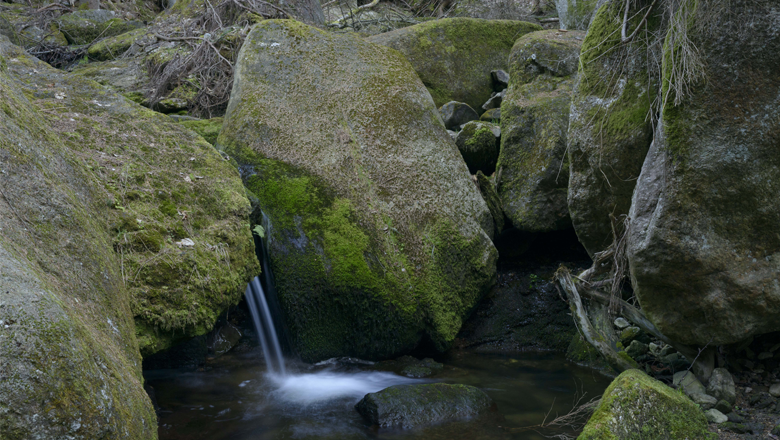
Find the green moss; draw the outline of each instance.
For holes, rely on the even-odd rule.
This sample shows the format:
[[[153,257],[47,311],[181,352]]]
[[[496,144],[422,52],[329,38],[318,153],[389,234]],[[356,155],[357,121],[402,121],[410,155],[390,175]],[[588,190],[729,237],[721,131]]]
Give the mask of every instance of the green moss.
[[[89,47],[87,53],[90,58],[98,60],[109,60],[119,58],[126,50],[130,48],[135,41],[143,37],[147,34],[148,30],[144,29],[136,29],[108,38],[102,39]]]
[[[597,409],[588,422],[578,440],[604,440],[608,439],[623,440],[668,439],[713,439],[717,437],[708,431],[708,423],[702,412],[693,402],[680,392],[672,389],[638,370],[632,369],[624,372],[614,380],[605,392]]]

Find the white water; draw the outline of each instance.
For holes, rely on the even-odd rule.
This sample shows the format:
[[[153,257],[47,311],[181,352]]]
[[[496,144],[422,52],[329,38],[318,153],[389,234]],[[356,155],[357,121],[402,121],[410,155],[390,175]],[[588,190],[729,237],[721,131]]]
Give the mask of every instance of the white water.
[[[346,398],[360,399],[367,394],[379,391],[393,385],[420,382],[420,380],[411,379],[385,372],[365,372],[343,373],[326,370],[314,373],[281,375],[271,374],[267,376],[270,382],[277,389],[271,393],[276,398],[286,402],[301,405],[307,405],[332,400]]]

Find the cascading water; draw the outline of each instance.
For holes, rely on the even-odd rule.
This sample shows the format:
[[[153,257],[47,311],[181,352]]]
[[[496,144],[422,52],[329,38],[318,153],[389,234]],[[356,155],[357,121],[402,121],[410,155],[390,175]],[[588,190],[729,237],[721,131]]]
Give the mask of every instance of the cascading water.
[[[245,294],[256,332],[263,351],[269,373],[283,376],[286,375],[285,363],[271,314],[265,294],[260,282],[259,277],[255,277],[248,285]]]

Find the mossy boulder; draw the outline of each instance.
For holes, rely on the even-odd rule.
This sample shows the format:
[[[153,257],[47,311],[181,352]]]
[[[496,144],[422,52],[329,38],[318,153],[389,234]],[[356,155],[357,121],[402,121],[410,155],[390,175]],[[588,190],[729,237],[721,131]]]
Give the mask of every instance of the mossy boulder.
[[[487,122],[472,121],[465,124],[462,129],[457,135],[455,139],[456,144],[468,168],[470,173],[474,174],[480,171],[489,175],[493,173],[499,153],[498,148],[498,143],[496,135],[498,128]]]
[[[726,8],[714,25],[719,32],[691,34],[692,42],[700,49],[708,78],[696,84],[676,107],[673,92],[662,111],[661,122],[639,178],[632,205],[628,252],[633,287],[643,311],[664,334],[685,344],[716,345],[735,343],[756,335],[780,330],[780,285],[776,277],[780,269],[780,237],[776,231],[780,216],[780,199],[775,188],[780,177],[780,157],[777,153],[780,141],[780,78],[777,74],[780,63],[780,25],[771,19],[776,2],[760,1],[740,5],[717,2],[709,7]],[[664,58],[664,85],[672,81],[672,64],[676,62],[668,43]],[[740,33],[746,21],[754,22],[757,26],[746,36]],[[739,57],[738,53],[750,53],[749,58]]]
[[[146,28],[140,28],[99,40],[88,48],[87,53],[91,59],[100,60],[111,60],[119,58],[136,43],[141,42],[148,44],[156,42],[157,38],[150,34]]]
[[[132,30],[143,26],[143,23],[138,21],[126,21],[113,11],[104,9],[77,10],[76,11],[62,15],[57,21],[60,30],[71,44],[79,45],[92,43],[98,39],[119,35]]]
[[[78,64],[71,69],[73,75],[94,81],[136,103],[149,106],[146,97],[148,91],[150,80],[147,70],[137,59],[126,58],[112,61],[93,62]]]
[[[598,407],[577,440],[663,440],[668,439],[691,440],[713,440],[718,437],[708,431],[708,423],[703,413],[694,403],[681,393],[648,376],[639,370],[631,369],[620,374],[605,391]]]
[[[475,177],[477,185],[482,196],[487,204],[493,219],[495,230],[493,236],[497,237],[505,227],[505,217],[500,199],[495,189],[493,182],[486,176],[481,171],[477,171]]]
[[[179,121],[180,124],[193,131],[202,137],[211,144],[215,145],[223,124],[223,117],[218,117],[216,118],[197,120],[183,120]]]
[[[577,31],[563,33],[556,30],[527,33],[515,43],[509,58],[510,79],[506,95],[501,106],[501,151],[497,167],[500,177],[498,191],[507,216],[518,229],[531,232],[545,232],[571,227],[567,201],[568,179],[569,169],[566,154],[570,101],[577,70],[580,47],[585,33]]]
[[[493,227],[490,212],[475,186],[427,91],[406,59],[397,51],[347,35],[332,34],[291,20],[268,20],[254,26],[241,50],[231,98],[217,146],[236,162],[248,187],[270,220],[269,249],[281,306],[297,352],[307,361],[346,355],[372,359],[393,357],[416,346],[424,336],[440,351],[449,347],[467,314],[495,280],[496,251],[490,240]]]
[[[62,131],[74,113],[59,112],[62,105],[56,94],[69,89],[58,72],[31,58],[0,35],[0,194],[0,381],[0,436],[5,440],[41,438],[157,439],[156,417],[151,401],[143,388],[141,358],[134,330],[131,295],[123,281],[121,256],[112,249],[113,233],[105,222],[110,210],[106,203],[106,193],[95,177],[100,170],[90,170],[85,164],[98,154],[97,150],[71,150]],[[44,73],[45,79],[32,74],[33,68]],[[56,87],[48,86],[56,76]],[[27,82],[41,80],[37,86]]]
[[[635,184],[652,139],[652,124],[650,112],[656,86],[649,78],[647,63],[648,53],[644,37],[637,38],[626,44],[621,43],[621,28],[623,21],[623,3],[611,2],[600,8],[583,42],[577,79],[571,104],[568,137],[569,176],[568,207],[572,223],[580,241],[591,256],[609,246],[613,240],[611,215],[617,218],[628,213]],[[657,29],[658,21],[653,16],[648,23],[650,30]],[[634,28],[639,24],[632,21],[629,25]],[[630,16],[637,16],[634,10]]]
[[[487,412],[495,405],[490,397],[483,391],[475,387],[466,385],[437,383],[420,385],[396,385],[375,393],[368,393],[355,407],[367,422],[383,428],[401,428],[408,429],[465,418],[471,418]]]
[[[35,105],[46,112],[47,118],[64,145],[79,159],[78,164],[98,189],[103,210],[96,214],[106,227],[110,238],[107,244],[117,256],[122,285],[131,295],[130,305],[141,353],[145,356],[167,348],[179,341],[208,332],[225,309],[241,299],[247,281],[259,271],[249,224],[250,205],[238,173],[205,140],[163,115],[150,111],[95,83],[76,75],[66,75],[24,54],[19,48],[7,45],[9,68],[35,98]],[[185,238],[192,240],[195,246],[177,245]]]
[[[45,26],[41,25],[35,13],[35,9],[31,8],[26,5],[2,3],[0,6],[0,35],[5,35],[14,44],[27,48],[31,48],[36,46],[43,42],[50,46],[59,47],[67,46],[68,42],[64,35],[58,28],[55,22]]]
[[[450,101],[465,102],[476,110],[490,99],[493,91],[492,70],[507,69],[507,59],[514,42],[524,34],[541,29],[538,25],[520,21],[502,20],[488,20],[468,18],[449,18],[422,23],[371,37],[369,41],[396,49],[406,56],[429,91],[436,105],[440,106]]]
[[[596,12],[600,6],[607,2],[607,0],[555,0],[555,4],[559,18],[560,28],[568,30],[587,30]]]

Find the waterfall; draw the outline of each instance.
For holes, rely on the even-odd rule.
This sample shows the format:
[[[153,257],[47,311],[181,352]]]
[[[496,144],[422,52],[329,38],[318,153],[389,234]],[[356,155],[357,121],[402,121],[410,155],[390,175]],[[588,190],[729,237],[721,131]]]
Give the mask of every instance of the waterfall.
[[[260,282],[259,277],[255,277],[248,285],[245,294],[253,321],[264,355],[269,373],[275,374],[283,376],[286,374],[285,367],[285,363],[271,314],[265,294]]]

